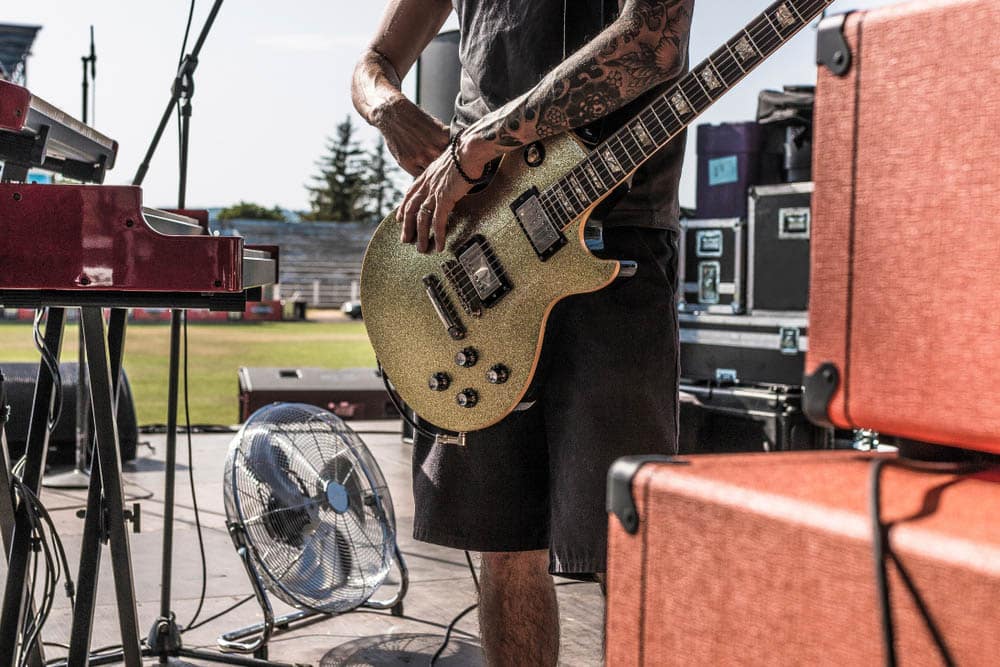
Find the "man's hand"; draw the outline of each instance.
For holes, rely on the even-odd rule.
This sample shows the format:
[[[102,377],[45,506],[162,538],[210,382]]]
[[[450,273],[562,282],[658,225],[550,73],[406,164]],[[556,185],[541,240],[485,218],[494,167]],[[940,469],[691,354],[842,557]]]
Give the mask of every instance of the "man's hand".
[[[401,243],[416,243],[418,252],[425,253],[430,251],[430,238],[433,233],[435,251],[442,252],[445,248],[449,217],[456,203],[473,188],[465,181],[454,166],[449,147],[444,150],[415,181],[405,196],[398,212],[402,224]],[[494,147],[487,143],[471,140],[463,133],[460,144],[456,147],[463,170],[473,178],[485,173],[486,165],[500,154]]]
[[[372,113],[372,124],[378,129],[385,139],[387,146],[399,165],[411,175],[418,176],[439,156],[447,149],[449,138],[449,129],[403,96],[399,95],[390,101],[375,108]]]

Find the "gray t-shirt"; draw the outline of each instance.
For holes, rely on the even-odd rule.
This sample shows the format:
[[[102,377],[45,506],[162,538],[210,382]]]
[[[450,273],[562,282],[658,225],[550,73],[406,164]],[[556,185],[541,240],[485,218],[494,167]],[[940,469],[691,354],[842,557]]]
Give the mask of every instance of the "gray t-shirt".
[[[456,103],[454,126],[461,129],[534,87],[544,75],[590,40],[617,16],[618,0],[452,0],[460,22],[459,54],[462,65],[460,91]],[[677,228],[679,214],[678,187],[684,154],[685,135],[681,135],[642,166],[634,176],[630,192],[604,219],[604,226],[628,225],[661,228]],[[605,136],[619,127],[673,82],[668,82],[647,93],[596,125]]]

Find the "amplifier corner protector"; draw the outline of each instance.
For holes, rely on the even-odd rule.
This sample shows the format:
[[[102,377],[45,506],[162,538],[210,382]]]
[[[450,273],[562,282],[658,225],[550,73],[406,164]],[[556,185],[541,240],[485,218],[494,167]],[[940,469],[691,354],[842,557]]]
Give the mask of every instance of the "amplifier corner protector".
[[[805,376],[804,381],[802,405],[803,412],[810,421],[817,425],[829,428],[836,428],[829,416],[829,407],[835,393],[840,385],[840,374],[836,365],[830,362],[825,362],[812,373]]]
[[[639,526],[639,518],[632,492],[632,484],[635,476],[646,463],[661,463],[679,465],[686,465],[687,463],[668,456],[658,455],[645,455],[643,456],[629,456],[618,459],[612,465],[608,473],[607,490],[607,512],[615,514],[625,531],[629,534],[635,534]]]

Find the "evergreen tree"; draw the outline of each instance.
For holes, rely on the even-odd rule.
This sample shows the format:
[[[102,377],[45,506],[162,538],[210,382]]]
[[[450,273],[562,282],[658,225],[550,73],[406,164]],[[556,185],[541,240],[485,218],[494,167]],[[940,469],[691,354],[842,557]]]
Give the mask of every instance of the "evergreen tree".
[[[374,148],[367,153],[364,165],[366,173],[366,184],[364,204],[368,219],[376,223],[385,218],[391,210],[397,206],[403,194],[397,186],[396,179],[400,171],[389,154],[383,138],[380,136]]]
[[[326,148],[327,154],[318,161],[319,174],[313,177],[314,185],[306,186],[310,193],[310,212],[302,217],[308,220],[354,221],[364,218],[363,198],[365,194],[366,182],[363,153],[354,137],[356,129],[349,114],[342,123],[337,126],[335,137],[328,139]]]

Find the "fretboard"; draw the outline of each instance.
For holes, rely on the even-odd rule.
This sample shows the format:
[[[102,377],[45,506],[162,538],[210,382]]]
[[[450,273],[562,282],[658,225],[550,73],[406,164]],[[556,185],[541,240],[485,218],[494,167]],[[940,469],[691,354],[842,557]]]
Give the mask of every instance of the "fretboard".
[[[560,179],[540,193],[542,205],[551,219],[564,227],[624,181],[644,162],[684,130],[707,109],[829,6],[834,0],[778,0],[746,27],[684,76],[596,148],[583,160]]]

